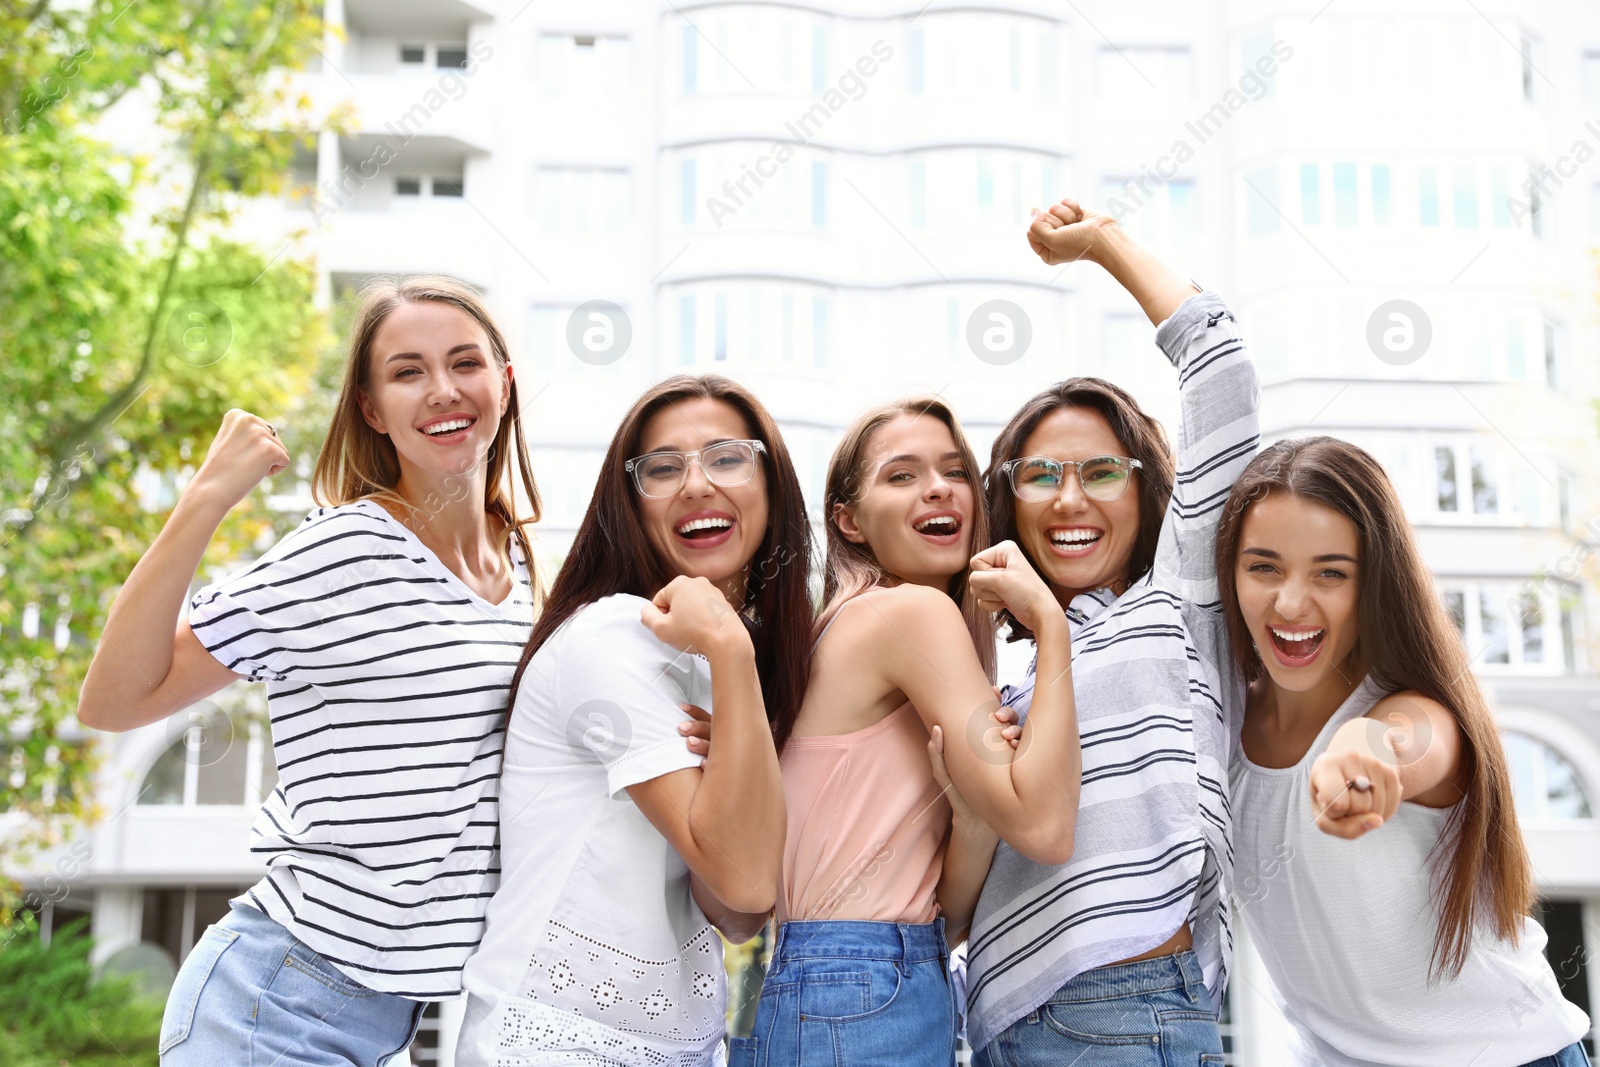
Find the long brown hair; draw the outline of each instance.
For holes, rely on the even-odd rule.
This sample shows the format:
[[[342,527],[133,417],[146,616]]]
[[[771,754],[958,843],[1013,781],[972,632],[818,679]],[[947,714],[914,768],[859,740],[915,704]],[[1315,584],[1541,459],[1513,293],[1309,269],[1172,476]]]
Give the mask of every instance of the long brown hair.
[[[1277,492],[1312,501],[1340,514],[1354,525],[1359,540],[1356,660],[1384,693],[1414,691],[1447,707],[1461,732],[1460,780],[1466,788],[1430,858],[1434,881],[1432,896],[1438,913],[1431,977],[1456,977],[1468,956],[1475,922],[1485,919],[1500,938],[1515,944],[1534,897],[1530,863],[1515,815],[1509,771],[1498,731],[1461,639],[1434,587],[1400,502],[1379,462],[1361,448],[1336,438],[1322,436],[1276,443],[1257,454],[1234,485],[1215,538],[1219,590],[1234,658],[1241,673],[1253,682],[1266,668],[1252,652],[1252,638],[1240,612],[1235,572],[1245,515],[1253,504]]]
[[[995,542],[1011,540],[1022,546],[1017,527],[1015,501],[1007,475],[1001,472],[1002,464],[1021,457],[1026,441],[1044,418],[1062,408],[1084,408],[1101,413],[1127,456],[1143,464],[1133,473],[1139,501],[1139,530],[1132,549],[1125,580],[1129,586],[1149,572],[1153,565],[1160,533],[1174,483],[1175,465],[1165,433],[1159,422],[1144,412],[1130,394],[1108,381],[1092,377],[1075,377],[1056,383],[1029,399],[994,439],[984,481],[990,530]],[[1001,616],[1009,625],[1008,642],[1032,637],[1031,633],[1007,612]],[[1043,573],[1040,561],[1028,556],[1031,566]]]
[[[638,455],[644,427],[655,414],[667,406],[701,398],[718,400],[738,410],[765,448],[761,455],[768,488],[768,529],[749,567],[742,617],[752,636],[765,707],[776,736],[786,737],[799,713],[809,672],[809,636],[812,614],[808,583],[813,554],[812,535],[797,475],[775,421],[760,402],[739,384],[719,375],[679,376],[664,380],[646,391],[629,410],[610,442],[595,492],[514,673],[508,709],[513,706],[523,673],[539,648],[569,619],[587,605],[618,592],[651,598],[672,578],[643,529],[636,490],[623,464]]]
[[[826,532],[826,557],[824,575],[824,604],[813,629],[816,638],[848,600],[870,589],[901,584],[899,578],[886,571],[868,544],[852,542],[844,537],[833,517],[836,506],[855,507],[870,484],[873,457],[867,455],[869,443],[877,430],[900,416],[931,416],[943,423],[950,432],[962,464],[971,478],[978,470],[976,457],[951,408],[935,397],[912,397],[874,407],[857,418],[835,448],[828,468],[823,509]],[[987,612],[979,608],[967,589],[970,567],[965,567],[950,579],[946,591],[960,607],[986,675],[992,683],[995,671],[994,626]],[[970,552],[976,554],[989,546],[988,525],[983,504],[974,485],[974,513],[970,518]]]
[[[372,345],[376,333],[388,316],[403,305],[431,300],[452,306],[470,316],[485,331],[496,367],[503,371],[511,362],[505,339],[472,289],[451,277],[435,275],[377,277],[365,285],[352,329],[340,393],[329,430],[315,464],[312,489],[314,501],[323,506],[340,505],[363,499],[381,500],[415,516],[423,507],[418,502],[406,500],[395,489],[401,473],[397,452],[390,437],[373,429],[363,417],[359,399],[372,388]],[[524,436],[516,380],[510,383],[508,404],[486,458],[488,464],[483,508],[504,524],[497,532],[502,554],[506,554],[511,536],[523,536],[522,527],[539,521],[543,511]],[[513,459],[532,513],[519,518],[511,479]],[[541,590],[532,558],[526,555],[536,605]],[[465,478],[471,469],[459,472]]]

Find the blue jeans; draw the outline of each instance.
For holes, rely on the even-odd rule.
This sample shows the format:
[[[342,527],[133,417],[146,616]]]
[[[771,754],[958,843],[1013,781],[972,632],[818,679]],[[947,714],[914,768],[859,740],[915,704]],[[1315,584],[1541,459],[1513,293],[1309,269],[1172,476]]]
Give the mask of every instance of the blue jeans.
[[[751,1038],[730,1039],[728,1067],[954,1067],[956,1012],[947,969],[948,954],[942,919],[923,925],[857,921],[792,921],[781,926],[761,993]]]
[[[1194,952],[1184,951],[1174,955],[1092,969],[1071,979],[1043,1004],[1003,1032],[974,1056],[974,1067],[1053,1067],[1075,1063],[1108,1067],[1221,1067],[1224,1059],[1215,1011]]]
[[[273,920],[253,907],[234,904],[228,916],[206,930],[183,964],[166,1002],[159,1047],[161,1067],[346,1067],[383,1067],[408,1047],[420,1019],[421,1003],[370,989],[351,980]]]
[[[1528,1063],[1523,1067],[1590,1067],[1590,1061],[1581,1043],[1574,1043],[1556,1054]]]

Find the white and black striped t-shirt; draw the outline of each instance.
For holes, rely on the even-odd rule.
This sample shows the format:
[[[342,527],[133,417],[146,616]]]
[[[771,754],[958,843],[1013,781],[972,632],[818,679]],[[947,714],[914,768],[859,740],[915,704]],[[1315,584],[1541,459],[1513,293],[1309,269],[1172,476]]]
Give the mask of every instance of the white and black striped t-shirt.
[[[1226,790],[1230,745],[1242,718],[1244,686],[1228,663],[1224,622],[1218,599],[1214,555],[1215,529],[1232,486],[1258,449],[1258,380],[1229,311],[1217,295],[1207,292],[1190,297],[1157,331],[1157,342],[1178,371],[1182,423],[1178,437],[1176,479],[1151,572],[1116,598],[1105,589],[1075,597],[1067,613],[1072,623],[1072,676],[1083,754],[1081,793],[1072,860],[1056,868],[1034,864],[1001,842],[976,909],[968,957],[969,1036],[980,1049],[1078,974],[1157,948],[1188,921],[1205,980],[1219,1004],[1231,956],[1228,896],[1232,881],[1229,807]],[[1006,703],[1024,714],[1033,697],[1033,665],[1024,680],[1004,693]]]
[[[267,864],[268,875],[243,897],[355,980],[373,989],[417,999],[445,998],[460,992],[462,968],[482,937],[485,908],[498,882],[498,784],[509,681],[533,625],[533,596],[525,556],[513,543],[515,578],[510,596],[497,606],[475,595],[411,531],[372,500],[317,510],[254,565],[198,593],[191,602],[190,624],[201,643],[228,669],[266,683],[278,779],[252,830],[252,852]]]

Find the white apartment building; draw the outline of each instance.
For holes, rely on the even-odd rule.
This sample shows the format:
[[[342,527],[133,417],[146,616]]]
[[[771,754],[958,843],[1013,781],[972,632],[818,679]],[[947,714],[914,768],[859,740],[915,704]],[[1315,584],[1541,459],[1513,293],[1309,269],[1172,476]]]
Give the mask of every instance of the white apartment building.
[[[1030,209],[1069,194],[1119,214],[1138,238],[1231,301],[1260,364],[1267,438],[1335,433],[1379,455],[1399,489],[1505,731],[1523,824],[1538,874],[1552,959],[1567,995],[1600,1017],[1600,821],[1600,692],[1595,585],[1582,578],[1600,535],[1595,398],[1600,392],[1594,249],[1600,242],[1600,9],[1572,4],[1239,0],[1200,4],[790,0],[780,3],[504,0],[329,0],[322,61],[294,82],[322,103],[353,102],[356,123],[297,160],[298,194],[245,207],[238,227],[269,247],[317,257],[334,301],[374,272],[447,271],[480,286],[513,345],[546,509],[542,544],[559,560],[587,504],[611,430],[646,384],[680,370],[725,372],[750,386],[777,414],[813,502],[838,433],[866,403],[921,390],[951,398],[982,452],[1018,405],[1046,382],[1081,373],[1113,378],[1175,428],[1176,383],[1134,302],[1092,268],[1044,269],[1021,240]],[[89,911],[103,958],[149,942],[176,964],[233,893],[259,876],[245,846],[255,801],[273,780],[270,746],[231,693],[229,709],[197,708],[206,732],[183,719],[109,739],[100,823],[51,915]],[[1230,1063],[1260,1067],[1284,1062],[1285,1029],[1265,973],[1242,927],[1226,1022]],[[451,1064],[452,1008],[431,1011],[413,1062]],[[969,344],[993,327],[996,346]]]

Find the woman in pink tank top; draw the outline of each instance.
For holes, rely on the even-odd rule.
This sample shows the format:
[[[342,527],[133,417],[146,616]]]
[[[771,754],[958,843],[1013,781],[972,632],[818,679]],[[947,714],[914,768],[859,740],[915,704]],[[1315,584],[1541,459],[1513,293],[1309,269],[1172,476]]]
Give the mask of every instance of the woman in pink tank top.
[[[1081,760],[1069,672],[1070,632],[1046,585],[1010,541],[972,555],[986,543],[986,523],[974,483],[978,465],[951,410],[930,397],[886,405],[858,418],[832,456],[827,481],[826,604],[819,619],[808,693],[795,719],[774,721],[787,808],[787,835],[776,910],[779,929],[751,1037],[730,1041],[730,1065],[953,1065],[956,1010],[947,972],[948,942],[964,938],[998,837],[1043,862],[1065,862],[1072,850]],[[995,723],[993,612],[1003,607],[1039,626],[1040,680],[1022,744],[1013,752]]]

